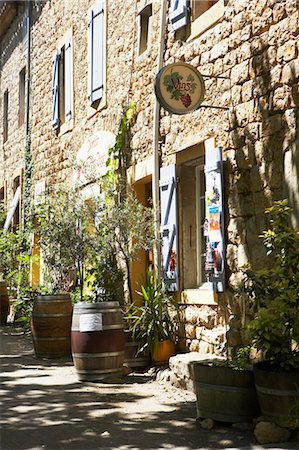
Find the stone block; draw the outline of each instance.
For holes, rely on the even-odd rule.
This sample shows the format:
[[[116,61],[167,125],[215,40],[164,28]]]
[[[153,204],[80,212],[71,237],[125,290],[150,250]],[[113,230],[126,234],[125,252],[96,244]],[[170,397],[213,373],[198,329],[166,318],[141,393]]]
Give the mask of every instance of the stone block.
[[[228,51],[228,41],[226,40],[224,40],[214,46],[213,47],[210,52],[210,61],[214,61],[219,58],[223,57]]]
[[[189,351],[192,352],[199,352],[199,341],[195,339],[191,341],[189,347]]]
[[[249,123],[254,121],[256,120],[255,107],[255,103],[254,99],[251,100],[236,106],[235,111],[236,111],[236,115],[237,123],[239,127],[243,127]]]
[[[283,19],[286,15],[286,9],[284,4],[282,3],[276,3],[273,7],[273,21],[276,23]]]
[[[217,312],[211,307],[207,305],[203,305],[198,308],[198,324],[201,324],[208,328],[213,328],[217,323]]]
[[[284,428],[280,427],[274,423],[270,422],[262,421],[257,424],[254,431],[254,434],[259,444],[267,444],[280,443],[287,442],[289,439],[291,434],[289,429]]]
[[[232,68],[231,73],[231,81],[233,85],[239,84],[243,83],[249,79],[249,66],[247,61],[241,62],[243,63],[238,64]]]
[[[196,338],[196,329],[195,325],[189,324],[185,324],[185,330],[186,338],[191,339],[191,340]]]
[[[243,218],[230,218],[227,230],[228,236],[228,241],[231,243],[236,244],[245,243],[246,241],[246,236],[245,223]]]
[[[280,110],[285,110],[290,108],[291,106],[291,88],[288,86],[284,85],[284,86],[278,88],[274,91],[272,101],[273,109]]]

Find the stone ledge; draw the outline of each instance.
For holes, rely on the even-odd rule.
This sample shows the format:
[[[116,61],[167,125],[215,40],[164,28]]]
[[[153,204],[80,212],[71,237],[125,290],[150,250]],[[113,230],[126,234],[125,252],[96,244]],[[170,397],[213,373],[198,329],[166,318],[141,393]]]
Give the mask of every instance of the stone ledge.
[[[161,382],[168,382],[174,386],[178,388],[184,389],[189,391],[194,392],[192,376],[191,367],[194,362],[200,361],[208,359],[220,359],[213,354],[202,355],[196,352],[188,352],[190,353],[179,354],[172,356],[169,360],[169,369],[163,370],[157,375],[157,380]]]

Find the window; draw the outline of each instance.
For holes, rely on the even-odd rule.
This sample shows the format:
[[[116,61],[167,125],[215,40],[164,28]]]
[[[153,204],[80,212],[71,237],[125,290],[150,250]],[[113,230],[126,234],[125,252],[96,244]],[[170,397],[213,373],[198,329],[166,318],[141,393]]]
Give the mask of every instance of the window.
[[[73,127],[73,61],[72,38],[72,34],[70,30],[63,39],[54,54],[52,61],[52,125],[54,129],[60,128],[60,133],[64,133]]]
[[[12,220],[13,231],[17,231],[16,230],[20,224],[21,214],[21,207],[20,196],[17,202],[15,209]],[[18,191],[20,191],[20,176],[18,176],[14,179],[13,184],[13,189],[14,197],[16,197],[17,190]]]
[[[88,12],[88,99],[89,105],[93,108],[93,112],[101,107],[105,105],[105,98],[106,60],[106,32],[105,28],[106,18],[106,3],[102,1],[95,4]]]
[[[8,138],[8,115],[9,97],[8,91],[7,89],[4,93],[3,102],[3,142],[6,142]]]
[[[186,296],[197,296],[196,291],[200,291],[206,301],[212,301],[212,292],[223,292],[225,276],[224,271],[225,249],[224,242],[223,193],[222,195],[223,177],[222,152],[220,148],[214,148],[214,140],[212,137],[203,143],[195,145],[176,154],[177,165],[162,166],[160,173],[160,198],[161,220],[162,254],[162,272],[165,283],[169,291],[183,291]],[[209,289],[211,294],[206,294]]]
[[[152,21],[152,4],[148,5],[140,12],[139,17],[139,43],[138,52],[139,56],[149,49],[151,37]]]
[[[191,13],[191,30],[190,39],[194,38],[201,34],[207,30],[215,25],[223,16],[224,12],[225,0],[206,0],[202,1],[192,0]]]
[[[25,101],[26,81],[26,70],[24,67],[21,72],[19,74],[19,106],[18,121],[20,127],[24,124],[25,116]]]
[[[188,38],[190,40],[195,38],[216,24],[222,17],[224,13],[224,7],[227,0],[171,0],[170,17],[171,26],[173,31],[182,30]],[[190,25],[187,28],[186,25]]]
[[[191,20],[194,21],[209,9],[216,3],[219,1],[217,0],[203,0],[199,1],[197,0],[192,0],[191,13]]]
[[[4,206],[5,202],[5,190],[4,186],[0,188],[0,205]]]
[[[184,289],[200,287],[206,280],[204,269],[205,241],[204,232],[205,208],[205,188],[204,165],[204,158],[202,157],[181,164],[180,172],[180,188],[181,206],[183,213],[180,218],[181,233],[182,241],[182,273],[183,285]],[[196,270],[189,270],[191,266]]]

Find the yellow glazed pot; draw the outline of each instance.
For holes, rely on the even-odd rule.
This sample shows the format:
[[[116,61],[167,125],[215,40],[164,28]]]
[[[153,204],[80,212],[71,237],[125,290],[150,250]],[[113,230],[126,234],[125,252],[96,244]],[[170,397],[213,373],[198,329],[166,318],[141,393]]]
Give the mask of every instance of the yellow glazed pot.
[[[158,346],[155,349],[152,354],[152,358],[153,362],[157,365],[162,365],[168,363],[169,358],[175,354],[175,345],[172,340],[168,340],[160,342],[159,342]]]

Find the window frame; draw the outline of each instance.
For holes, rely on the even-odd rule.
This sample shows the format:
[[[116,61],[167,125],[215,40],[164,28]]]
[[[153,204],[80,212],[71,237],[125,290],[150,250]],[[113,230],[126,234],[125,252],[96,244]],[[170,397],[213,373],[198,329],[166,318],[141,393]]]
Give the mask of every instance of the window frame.
[[[52,118],[52,124],[53,128],[58,130],[58,135],[60,136],[73,129],[74,125],[74,92],[73,53],[73,33],[71,27],[58,42],[52,61],[58,56],[58,76],[57,74],[58,79],[57,83],[58,87],[58,125],[54,127]],[[71,53],[67,54],[69,59],[66,63],[66,49]],[[66,113],[69,105],[69,114]],[[61,110],[63,105],[63,116]],[[62,75],[63,79],[61,81]],[[52,110],[53,112],[53,105]]]
[[[153,12],[153,8],[152,3],[148,3],[138,14],[138,22],[139,20],[138,29],[138,56],[139,58],[143,56],[149,52],[151,47],[152,39],[152,28]]]
[[[87,78],[88,82],[87,91],[87,118],[90,118],[107,106],[107,67],[106,69],[107,61],[107,0],[100,0],[92,4],[88,11],[87,18],[87,44],[88,48],[87,57]],[[95,101],[91,103],[90,99],[91,83],[92,73],[91,73],[93,61],[93,49],[91,40],[90,35],[90,31],[89,24],[91,15],[91,11],[100,6],[103,10],[102,44],[103,48],[102,49],[103,58],[102,61],[102,69],[103,87],[102,96],[99,101]]]
[[[19,73],[19,95],[18,116],[18,126],[21,127],[25,122],[26,99],[26,67],[23,67],[21,71]]]
[[[223,17],[227,0],[219,0],[200,15],[193,20],[192,17],[192,5],[197,0],[192,0],[191,5],[190,35],[187,40],[188,41],[192,40],[198,37],[206,31],[214,26]]]
[[[8,138],[8,123],[9,101],[9,91],[7,88],[4,92],[3,97],[3,144],[5,144],[7,142]]]

